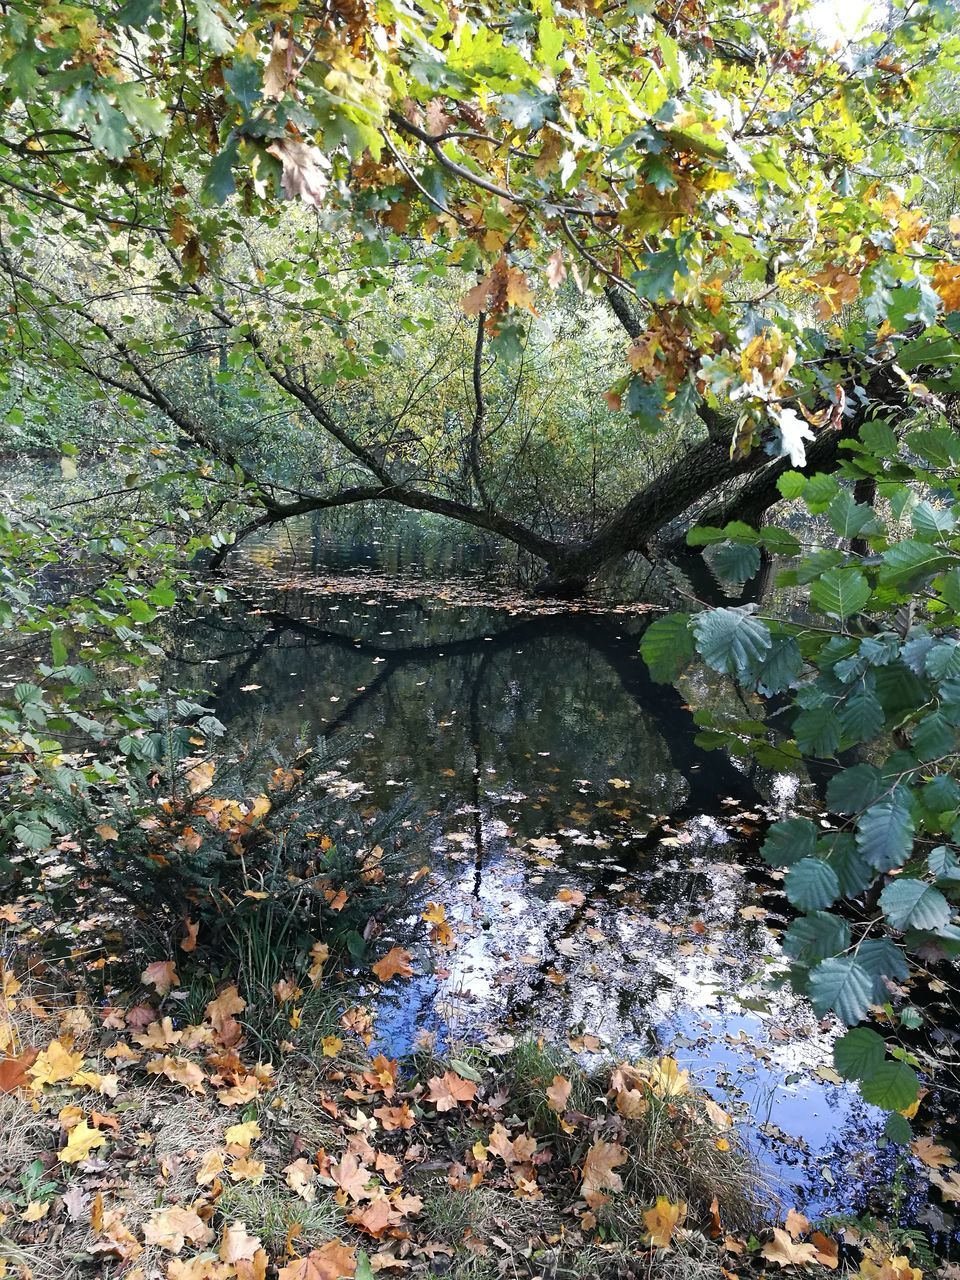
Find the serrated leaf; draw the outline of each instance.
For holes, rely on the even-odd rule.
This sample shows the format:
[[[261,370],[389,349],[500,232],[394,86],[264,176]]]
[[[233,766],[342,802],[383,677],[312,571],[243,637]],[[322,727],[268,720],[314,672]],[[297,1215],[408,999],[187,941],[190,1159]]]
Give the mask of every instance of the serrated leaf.
[[[907,877],[898,877],[885,887],[879,898],[879,905],[892,927],[901,931],[912,929],[924,931],[934,931],[948,924],[952,913],[949,902],[938,889],[921,880]]]
[[[846,814],[855,814],[867,808],[885,790],[880,771],[868,764],[859,764],[843,770],[831,778],[826,790],[826,801],[830,809],[837,813]]]
[[[839,717],[830,703],[825,702],[801,712],[796,718],[793,725],[793,733],[798,746],[804,754],[824,758],[833,757],[840,742],[841,728]]]
[[[937,879],[955,880],[960,878],[960,861],[952,849],[944,845],[935,848],[928,854],[927,863],[930,873]]]
[[[941,712],[932,712],[920,720],[914,728],[912,739],[913,748],[918,758],[923,761],[938,759],[951,754],[956,750],[957,738],[957,730]]]
[[[760,667],[757,676],[757,688],[765,697],[785,691],[793,685],[800,675],[803,668],[803,659],[798,645],[794,637],[774,637],[771,648]]]
[[[892,546],[882,553],[882,565],[879,576],[880,583],[901,592],[909,591],[927,583],[940,572],[954,563],[953,558],[940,548],[932,544],[915,540],[906,540]]]
[[[834,1063],[838,1072],[847,1080],[861,1080],[874,1075],[886,1058],[886,1046],[882,1037],[870,1029],[859,1027],[849,1031],[834,1043]]]
[[[756,672],[772,644],[771,634],[766,625],[755,618],[750,610],[746,607],[711,609],[695,616],[692,623],[696,638],[696,648],[703,658],[714,670],[737,677],[742,682],[753,682]]]
[[[675,613],[656,620],[646,628],[640,643],[640,652],[650,672],[651,678],[658,683],[672,683],[695,656],[694,638],[690,628],[690,615],[685,613]]]
[[[914,824],[909,808],[896,797],[890,797],[870,806],[861,816],[857,825],[856,844],[864,860],[877,871],[887,872],[903,865],[912,850]]]
[[[763,858],[772,866],[776,867],[793,865],[802,859],[813,855],[816,847],[817,828],[808,818],[794,817],[775,822],[770,828],[760,851]]]
[[[758,572],[761,560],[759,549],[755,546],[732,542],[728,542],[719,547],[711,559],[712,567],[722,577],[734,582],[742,583],[747,581]]]
[[[892,1111],[901,1111],[909,1107],[916,1101],[919,1091],[919,1080],[912,1068],[901,1062],[885,1061],[878,1066],[869,1078],[861,1080],[860,1085],[861,1094],[868,1103]]]
[[[809,973],[809,991],[812,1004],[819,1015],[833,1010],[847,1026],[852,1026],[861,1021],[873,998],[873,978],[853,957],[835,957],[823,961]]]
[[[821,611],[829,615],[844,619],[860,611],[870,598],[870,586],[863,574],[855,567],[829,569],[812,584],[810,594],[812,604]]]
[[[792,922],[783,937],[782,946],[784,953],[794,959],[808,964],[840,954],[849,947],[851,935],[849,925],[841,918],[823,911],[816,911],[800,917]]]
[[[789,470],[782,474],[777,480],[777,488],[783,498],[789,500],[799,498],[806,488],[807,478],[800,472]]]
[[[862,686],[853,691],[843,702],[839,708],[838,715],[844,738],[850,743],[868,742],[879,734],[884,724],[884,713],[880,702],[870,688]]]
[[[792,866],[785,876],[784,886],[787,897],[791,904],[805,911],[819,911],[829,907],[839,898],[840,890],[837,874],[828,863],[815,857],[805,857]]]

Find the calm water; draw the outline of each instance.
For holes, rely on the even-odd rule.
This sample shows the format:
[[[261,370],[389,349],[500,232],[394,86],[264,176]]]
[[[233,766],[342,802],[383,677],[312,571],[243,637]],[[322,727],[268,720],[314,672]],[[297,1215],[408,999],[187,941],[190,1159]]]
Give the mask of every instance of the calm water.
[[[389,986],[378,1000],[377,1048],[403,1055],[425,1035],[444,1045],[461,1038],[503,1047],[510,1036],[533,1032],[562,1042],[585,1033],[599,1038],[606,1054],[672,1053],[726,1103],[737,1102],[752,1146],[779,1182],[782,1201],[814,1212],[881,1210],[893,1171],[892,1152],[879,1142],[884,1116],[861,1103],[855,1091],[816,1075],[830,1060],[830,1036],[802,1000],[764,985],[779,963],[778,934],[787,922],[783,901],[755,853],[761,813],[786,808],[800,784],[796,778],[742,773],[723,756],[698,749],[692,716],[675,690],[651,683],[638,653],[643,614],[587,611],[531,615],[503,589],[486,604],[466,604],[463,580],[474,574],[509,582],[513,566],[492,547],[395,530],[355,537],[305,524],[236,556],[232,568],[239,589],[232,603],[194,624],[179,638],[184,673],[215,690],[216,712],[235,740],[260,734],[282,745],[322,733],[349,757],[345,772],[367,804],[386,810],[403,797],[417,810],[412,866],[429,865],[421,898],[442,901],[458,941],[439,971]],[[911,1216],[924,1215],[925,1183],[916,1184]]]

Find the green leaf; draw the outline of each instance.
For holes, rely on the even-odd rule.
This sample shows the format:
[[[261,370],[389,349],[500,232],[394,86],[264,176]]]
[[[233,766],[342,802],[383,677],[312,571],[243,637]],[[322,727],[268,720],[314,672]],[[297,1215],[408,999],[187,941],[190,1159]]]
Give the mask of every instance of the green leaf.
[[[868,526],[876,527],[875,515],[872,507],[856,502],[852,494],[847,490],[841,490],[831,501],[826,513],[828,521],[835,533],[844,538],[851,538],[857,536]]]
[[[838,715],[844,738],[851,743],[866,742],[880,734],[884,724],[884,713],[881,703],[870,688],[861,686],[853,691],[841,704]]]
[[[927,501],[921,501],[914,509],[911,519],[913,529],[919,536],[929,539],[938,539],[952,532],[955,526],[955,516],[952,508],[937,508]]]
[[[712,559],[712,566],[721,577],[740,583],[747,581],[755,575],[759,569],[761,560],[760,553],[757,547],[740,543],[728,542],[718,548]]]
[[[809,981],[810,998],[816,1012],[821,1015],[833,1010],[847,1026],[851,1026],[861,1021],[873,999],[873,977],[851,957],[837,957],[824,960],[810,972]]]
[[[806,487],[807,479],[802,473],[790,470],[782,474],[777,480],[777,488],[783,498],[789,500],[799,498],[803,493]]]
[[[840,742],[840,721],[832,706],[826,702],[801,712],[796,718],[793,725],[793,732],[798,746],[804,754],[824,758],[833,757]]]
[[[913,1069],[901,1062],[885,1061],[877,1067],[868,1079],[861,1080],[860,1087],[861,1094],[868,1103],[892,1111],[901,1111],[911,1106],[917,1099],[919,1092],[919,1080]]]
[[[925,659],[925,668],[928,675],[939,681],[944,679],[960,677],[960,643],[952,639],[945,639],[934,643],[927,653]]]
[[[917,757],[923,761],[938,759],[946,756],[956,751],[957,737],[957,730],[941,712],[933,712],[921,719],[915,727],[912,738],[912,744]]]
[[[909,591],[923,585],[953,563],[953,558],[941,549],[931,544],[914,540],[906,540],[892,546],[881,555],[883,563],[879,577],[881,584],[902,592]]]
[[[847,1080],[861,1080],[873,1076],[886,1059],[886,1046],[882,1037],[870,1029],[859,1027],[849,1031],[837,1040],[834,1045],[834,1063],[838,1072]]]
[[[689,624],[691,615],[684,613],[674,613],[655,620],[645,630],[640,645],[640,652],[650,672],[651,678],[658,683],[672,683],[693,659],[695,655],[693,636]]]
[[[848,567],[828,570],[812,584],[810,596],[812,604],[822,612],[844,619],[861,610],[871,597],[870,587],[864,575],[856,568]]]
[[[757,688],[765,696],[770,696],[790,688],[797,680],[801,673],[803,666],[802,654],[794,637],[775,637],[770,650],[757,673]]]
[[[760,851],[763,858],[773,867],[791,866],[803,859],[812,856],[816,847],[817,829],[811,820],[800,817],[793,817],[775,822],[770,828]]]
[[[203,180],[201,192],[203,203],[207,205],[222,205],[235,190],[235,182],[233,170],[238,158],[238,144],[236,139],[232,139],[221,150],[213,160]]]
[[[838,955],[849,947],[851,935],[849,925],[840,917],[821,911],[817,911],[798,918],[792,922],[783,937],[782,946],[784,953],[794,959],[808,964]]]
[[[709,610],[695,616],[692,623],[698,652],[713,669],[736,677],[742,682],[752,682],[756,671],[773,642],[767,626],[752,616],[753,605],[740,608],[719,608]]]
[[[865,891],[875,880],[875,872],[864,860],[858,850],[853,836],[847,833],[832,833],[817,841],[817,855],[829,862],[836,872],[840,886],[841,894],[846,898],[854,898]]]
[[[161,0],[126,0],[114,19],[119,26],[129,27],[136,30],[144,30],[152,22],[161,19]]]
[[[828,863],[815,857],[805,857],[790,868],[785,877],[784,886],[787,897],[791,904],[805,911],[818,911],[830,907],[841,894],[837,874]]]
[[[908,1120],[897,1111],[891,1111],[887,1118],[884,1129],[884,1136],[891,1142],[897,1145],[907,1145],[913,1140],[913,1131]]]
[[[877,871],[888,872],[903,865],[911,852],[914,832],[914,824],[909,808],[896,797],[890,797],[870,806],[861,816],[857,826],[856,841],[859,851],[866,862]]]
[[[128,153],[134,142],[134,137],[123,115],[103,99],[97,113],[97,119],[89,128],[90,138],[96,148],[115,160],[123,159]]]
[[[940,891],[922,880],[905,877],[898,877],[885,887],[879,898],[879,905],[892,927],[901,931],[912,929],[924,931],[934,931],[948,924],[952,914],[950,904]]]
[[[207,44],[215,53],[222,54],[229,52],[233,44],[233,39],[225,21],[226,15],[224,7],[219,0],[193,0],[196,18],[197,32],[201,43]]]
[[[938,880],[944,879],[949,880],[960,879],[960,861],[952,849],[944,845],[940,845],[931,850],[927,859],[928,870]]]
[[[825,511],[839,491],[839,486],[835,476],[823,473],[817,473],[808,478],[804,491],[804,500],[809,510],[814,514]]]
[[[890,979],[901,982],[906,981],[909,976],[909,969],[901,949],[888,938],[868,939],[861,942],[857,950],[857,958],[862,967],[868,971],[874,979],[874,1000],[879,1003],[889,998],[889,993],[885,979]]]
[[[884,789],[883,779],[878,769],[866,764],[859,764],[843,770],[831,778],[826,790],[826,801],[830,809],[840,814],[855,814],[868,807]]]

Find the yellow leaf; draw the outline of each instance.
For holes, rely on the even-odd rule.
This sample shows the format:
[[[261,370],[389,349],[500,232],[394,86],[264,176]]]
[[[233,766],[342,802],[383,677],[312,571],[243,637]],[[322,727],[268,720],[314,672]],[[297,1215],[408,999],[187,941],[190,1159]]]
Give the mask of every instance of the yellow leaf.
[[[649,1241],[652,1246],[665,1249],[669,1247],[675,1231],[685,1221],[687,1209],[685,1202],[671,1203],[667,1197],[657,1197],[654,1207],[643,1213],[643,1219],[649,1234]]]
[[[58,1083],[71,1077],[81,1068],[83,1061],[83,1052],[72,1053],[67,1046],[58,1041],[53,1041],[37,1058],[32,1067],[27,1072],[35,1087]]]
[[[321,1043],[324,1057],[335,1057],[343,1047],[343,1040],[335,1035],[329,1035],[322,1038]]]
[[[256,1119],[228,1127],[224,1136],[225,1142],[230,1146],[240,1147],[242,1151],[249,1151],[253,1141],[262,1136],[260,1127]]]
[[[67,1144],[61,1151],[59,1155],[60,1161],[64,1163],[75,1163],[86,1159],[92,1151],[107,1145],[107,1140],[104,1134],[95,1129],[90,1128],[85,1120],[79,1123],[70,1131]]]

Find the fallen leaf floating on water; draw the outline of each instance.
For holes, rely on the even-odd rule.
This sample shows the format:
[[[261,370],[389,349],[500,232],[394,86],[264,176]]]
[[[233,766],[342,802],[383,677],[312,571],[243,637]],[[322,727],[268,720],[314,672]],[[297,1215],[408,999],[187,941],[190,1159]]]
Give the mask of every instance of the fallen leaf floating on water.
[[[918,1138],[910,1144],[912,1153],[925,1165],[930,1168],[934,1168],[954,1166],[957,1162],[946,1147],[935,1142],[931,1137],[925,1135]]]
[[[669,1248],[675,1231],[686,1219],[687,1207],[685,1202],[671,1203],[667,1197],[657,1197],[655,1204],[652,1208],[644,1212],[643,1219],[648,1231],[651,1246],[663,1249]]]
[[[585,901],[585,894],[579,890],[567,888],[561,888],[556,895],[555,901],[565,904],[576,906],[582,906]]]
[[[434,1104],[438,1112],[449,1111],[461,1103],[472,1101],[476,1095],[477,1087],[476,1083],[464,1079],[454,1072],[447,1070],[444,1075],[431,1078],[428,1083],[429,1091],[426,1099]]]
[[[372,971],[381,981],[386,982],[396,977],[408,978],[414,974],[411,964],[412,957],[410,953],[397,945],[389,951],[379,960],[372,965]]]

